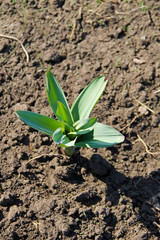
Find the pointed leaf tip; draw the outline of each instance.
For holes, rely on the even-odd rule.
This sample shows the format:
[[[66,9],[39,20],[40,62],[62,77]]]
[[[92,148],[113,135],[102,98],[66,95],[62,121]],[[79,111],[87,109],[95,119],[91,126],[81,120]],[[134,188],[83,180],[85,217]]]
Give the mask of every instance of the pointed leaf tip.
[[[83,135],[81,136],[76,143],[76,146],[79,147],[97,148],[110,147],[116,144],[118,144],[124,141],[124,136],[118,131],[112,127],[105,125],[104,125],[100,123],[96,123],[94,128],[93,131],[88,133],[89,134]]]
[[[102,94],[106,86],[107,82],[107,80],[105,80],[104,76],[100,76],[92,81],[80,94],[75,101],[72,106],[71,111],[74,121],[77,121],[81,119],[87,119],[89,116],[95,105]]]
[[[16,114],[20,120],[27,124],[31,127],[44,133],[52,136],[53,132],[58,128],[61,127],[61,123],[56,120],[51,118],[44,115],[43,115],[36,113],[28,111],[16,111]]]
[[[72,126],[73,123],[72,120],[70,113],[66,107],[65,107],[63,103],[59,102],[58,103],[56,113],[57,118],[61,121],[65,122]]]
[[[50,71],[47,71],[47,94],[49,103],[55,115],[56,115],[58,104],[58,102],[60,102],[64,105],[66,109],[70,119],[72,120],[72,115],[65,96],[63,91],[60,85],[54,76]]]

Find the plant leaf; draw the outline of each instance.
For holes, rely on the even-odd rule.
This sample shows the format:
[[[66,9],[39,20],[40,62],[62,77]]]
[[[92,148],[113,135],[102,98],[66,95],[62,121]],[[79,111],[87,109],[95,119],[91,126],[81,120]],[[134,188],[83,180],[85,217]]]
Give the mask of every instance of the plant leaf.
[[[63,103],[59,102],[58,103],[57,109],[56,111],[56,115],[58,119],[59,120],[67,123],[72,126],[72,121],[71,116],[68,112],[66,108]]]
[[[103,76],[102,76],[95,79],[82,91],[73,104],[71,108],[71,111],[74,121],[77,121],[81,119],[87,119],[89,116],[96,103],[100,97],[104,90],[106,86],[107,82]]]
[[[68,147],[75,146],[76,137],[74,140],[70,140],[65,134],[64,135],[61,128],[59,128],[54,132],[52,137],[55,143],[60,144],[61,147]]]
[[[56,79],[53,74],[49,71],[47,73],[47,94],[49,103],[55,115],[56,115],[57,108],[58,106],[58,102],[62,102],[65,107],[70,119],[72,119],[71,111],[70,110],[65,96],[61,87]]]
[[[71,139],[75,139],[73,138],[77,137],[77,132],[70,132],[66,135]]]
[[[74,138],[74,137],[86,134],[92,131],[93,130],[93,126],[92,128],[88,128],[83,130],[83,129],[78,131],[72,132],[70,132],[66,135],[70,137],[70,139]]]
[[[61,123],[56,120],[46,116],[36,113],[28,111],[17,111],[16,113],[19,119],[20,119],[31,127],[44,133],[48,135],[52,136],[54,131],[58,128],[61,127]]]
[[[60,145],[62,147],[75,147],[76,137],[74,140],[70,140],[67,136],[63,135],[65,136],[63,137]]]
[[[93,130],[93,126],[92,128],[88,128],[83,130],[80,130],[76,132],[78,136],[86,134],[92,131]]]
[[[81,147],[96,148],[109,147],[116,144],[120,143],[124,141],[124,136],[119,132],[115,129],[107,125],[104,125],[100,123],[96,123],[94,128],[90,133],[83,135],[78,138],[76,143],[76,147]]]
[[[76,131],[75,130],[75,129],[67,123],[62,121],[60,121],[62,127],[60,128],[64,131],[61,131],[67,133],[68,136],[68,133]]]
[[[76,130],[82,130],[85,129],[83,130],[94,127],[95,123],[97,122],[97,118],[96,117],[85,119],[83,119],[79,120],[72,125],[74,126]]]
[[[68,156],[72,156],[74,154],[75,148],[74,146],[68,147],[64,147],[62,146],[61,145],[59,146],[63,147],[64,150],[65,152]]]
[[[63,134],[62,130],[63,129],[60,128],[56,129],[52,136],[53,139],[55,143],[59,144],[61,141]]]
[[[94,126],[96,123],[97,119],[94,117],[95,118],[85,119],[79,120],[72,125],[76,128],[74,129],[70,129],[71,131],[66,135],[69,136],[71,139],[76,137],[77,136],[83,135],[88,133],[93,130]]]

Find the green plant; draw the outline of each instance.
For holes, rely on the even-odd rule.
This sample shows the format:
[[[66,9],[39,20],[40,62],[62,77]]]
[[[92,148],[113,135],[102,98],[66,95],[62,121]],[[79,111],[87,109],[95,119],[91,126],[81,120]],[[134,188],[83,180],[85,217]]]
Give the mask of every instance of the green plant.
[[[103,2],[101,0],[96,0],[97,6],[98,8]]]
[[[117,56],[116,64],[116,68],[119,68],[119,61],[120,55]]]
[[[141,4],[142,11],[146,12],[145,11],[149,8],[146,6],[145,5],[145,1],[142,1]]]
[[[19,118],[27,124],[33,128],[51,136],[56,144],[59,144],[65,150],[66,154],[71,156],[74,152],[75,148],[79,147],[96,148],[108,147],[122,142],[124,140],[124,136],[119,132],[115,129],[109,126],[98,123],[96,117],[89,118],[89,116],[96,103],[100,97],[106,86],[107,82],[103,76],[97,78],[90,83],[80,94],[75,101],[70,109],[64,94],[58,82],[49,70],[47,73],[47,94],[49,103],[54,113],[58,120],[36,113],[28,111],[17,111],[16,113]]]

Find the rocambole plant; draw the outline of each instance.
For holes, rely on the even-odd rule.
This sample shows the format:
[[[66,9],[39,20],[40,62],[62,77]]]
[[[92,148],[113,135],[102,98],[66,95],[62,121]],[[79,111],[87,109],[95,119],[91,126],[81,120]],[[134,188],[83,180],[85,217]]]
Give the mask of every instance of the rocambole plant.
[[[88,118],[95,105],[98,100],[102,94],[106,86],[107,82],[102,75],[95,79],[82,91],[73,104],[70,109],[62,89],[52,73],[49,70],[47,73],[47,94],[49,103],[54,113],[58,120],[36,113],[28,111],[17,111],[16,113],[19,118],[24,122],[33,128],[51,136],[56,144],[58,144],[64,149],[66,154],[70,156],[74,153],[75,148],[79,147],[96,148],[110,147],[111,146],[123,142],[124,136],[119,132],[115,129],[109,126],[98,123],[96,117]]]

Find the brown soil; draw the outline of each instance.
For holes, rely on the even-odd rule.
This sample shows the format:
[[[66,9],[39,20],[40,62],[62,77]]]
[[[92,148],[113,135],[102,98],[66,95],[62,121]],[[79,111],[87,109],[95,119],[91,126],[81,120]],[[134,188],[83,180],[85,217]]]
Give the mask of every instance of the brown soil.
[[[17,1],[5,0],[0,2],[0,33],[16,37],[21,40],[29,55],[30,59],[28,64],[20,42],[0,36],[0,74],[1,120],[0,133],[1,147],[0,170],[0,240],[36,239],[53,240],[61,239],[66,240],[92,239],[99,240],[121,239],[132,240],[151,239],[158,240],[160,227],[160,159],[159,155],[160,149],[160,92],[156,92],[160,89],[160,23],[159,19],[160,1],[156,0],[145,1],[146,8],[142,8],[144,1],[116,0],[112,1],[66,0],[23,0]],[[29,110],[52,117],[52,112],[48,103],[45,89],[46,85],[46,70],[51,66],[52,71],[64,90],[70,105],[87,84],[96,77],[103,75],[109,80],[104,93],[94,109],[92,116],[97,116],[99,122],[113,126],[124,134],[126,139],[124,143],[107,149],[80,149],[75,156],[71,158],[65,157],[58,147],[53,143],[52,139],[30,128],[19,120],[15,114],[15,110]],[[146,109],[140,102],[144,104],[151,109]],[[142,141],[147,145],[149,152]]]

